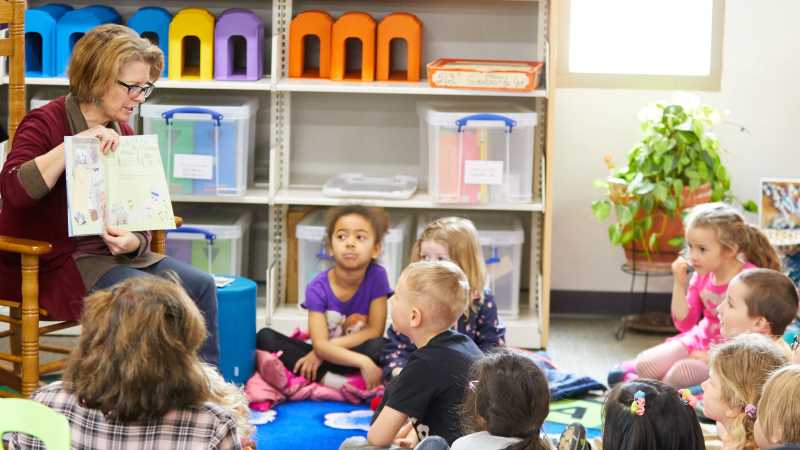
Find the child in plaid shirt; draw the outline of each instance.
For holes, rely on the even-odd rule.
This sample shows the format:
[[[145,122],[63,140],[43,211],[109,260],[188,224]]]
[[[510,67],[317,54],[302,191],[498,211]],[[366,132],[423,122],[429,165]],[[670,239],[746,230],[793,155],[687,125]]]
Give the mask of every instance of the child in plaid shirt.
[[[234,418],[222,407],[213,403],[208,378],[196,353],[206,337],[204,319],[196,305],[176,282],[156,277],[136,277],[122,282],[110,290],[96,292],[86,299],[81,321],[82,329],[78,347],[73,351],[66,365],[63,380],[41,388],[32,395],[33,399],[66,416],[70,425],[71,447],[86,450],[116,449],[121,450],[162,450],[183,448],[225,450],[240,450],[242,446]],[[39,440],[23,434],[11,434],[11,449],[39,450],[45,448]]]

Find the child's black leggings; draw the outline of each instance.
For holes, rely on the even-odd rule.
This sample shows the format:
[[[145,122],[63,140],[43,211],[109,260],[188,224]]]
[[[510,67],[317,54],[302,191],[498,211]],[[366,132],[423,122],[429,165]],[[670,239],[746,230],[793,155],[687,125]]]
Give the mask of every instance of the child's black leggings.
[[[283,351],[280,360],[288,370],[293,371],[296,362],[312,350],[312,345],[300,340],[289,337],[270,328],[263,328],[257,334],[256,346],[260,350],[273,352]],[[386,341],[385,337],[378,337],[367,341],[349,350],[368,356],[374,363],[379,364],[378,360],[379,354]],[[347,375],[359,372],[358,368],[334,364],[323,361],[318,369],[315,381],[319,382],[328,371],[342,375]]]

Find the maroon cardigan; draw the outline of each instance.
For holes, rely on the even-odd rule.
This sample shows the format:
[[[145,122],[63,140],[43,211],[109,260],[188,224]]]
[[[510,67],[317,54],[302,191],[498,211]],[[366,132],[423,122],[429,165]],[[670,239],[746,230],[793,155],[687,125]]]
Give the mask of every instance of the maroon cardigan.
[[[11,150],[0,173],[0,195],[2,202],[0,209],[0,235],[45,241],[52,243],[53,251],[40,257],[39,286],[39,306],[48,310],[50,318],[61,320],[74,320],[79,318],[86,289],[73,259],[74,245],[68,237],[66,184],[64,173],[46,196],[38,200],[32,199],[23,187],[17,173],[21,165],[49,151],[64,142],[64,137],[72,135],[67,116],[64,97],[60,97],[46,105],[30,112],[23,118],[15,134]],[[20,257],[16,254],[0,252],[0,298],[19,301],[21,297]],[[133,135],[133,130],[125,123],[118,123],[123,135]]]

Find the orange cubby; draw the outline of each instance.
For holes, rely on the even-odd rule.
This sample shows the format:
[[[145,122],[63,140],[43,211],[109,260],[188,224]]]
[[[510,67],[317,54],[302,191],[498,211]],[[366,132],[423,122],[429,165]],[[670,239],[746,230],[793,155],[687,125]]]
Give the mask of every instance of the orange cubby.
[[[421,59],[422,23],[414,14],[398,12],[387,15],[381,20],[377,28],[377,80],[382,81],[396,80],[401,81],[420,81]],[[391,72],[391,66],[392,56],[398,57],[391,54],[391,42],[395,39],[405,39],[407,52],[406,59],[406,72],[399,71]]]
[[[360,12],[347,12],[334,22],[331,43],[331,66],[330,79],[338,81],[354,78],[367,82],[375,81],[375,62],[376,22],[370,15]],[[360,77],[354,74],[346,74],[346,43],[348,39],[356,39],[360,41],[362,46],[362,56]]]
[[[331,40],[333,25],[333,19],[327,12],[314,10],[303,12],[294,17],[290,24],[288,77],[329,78],[331,73]],[[306,68],[305,53],[305,38],[309,36],[316,36],[319,41],[319,69],[315,70]]]

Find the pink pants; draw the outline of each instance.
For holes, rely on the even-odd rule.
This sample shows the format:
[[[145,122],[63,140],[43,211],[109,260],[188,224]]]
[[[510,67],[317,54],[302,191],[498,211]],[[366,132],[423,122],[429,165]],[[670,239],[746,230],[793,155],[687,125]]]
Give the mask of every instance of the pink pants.
[[[690,357],[688,349],[678,341],[668,341],[639,353],[636,359],[636,370],[640,377],[660,380],[677,389],[698,385],[707,379],[709,375],[709,369],[706,361]]]

